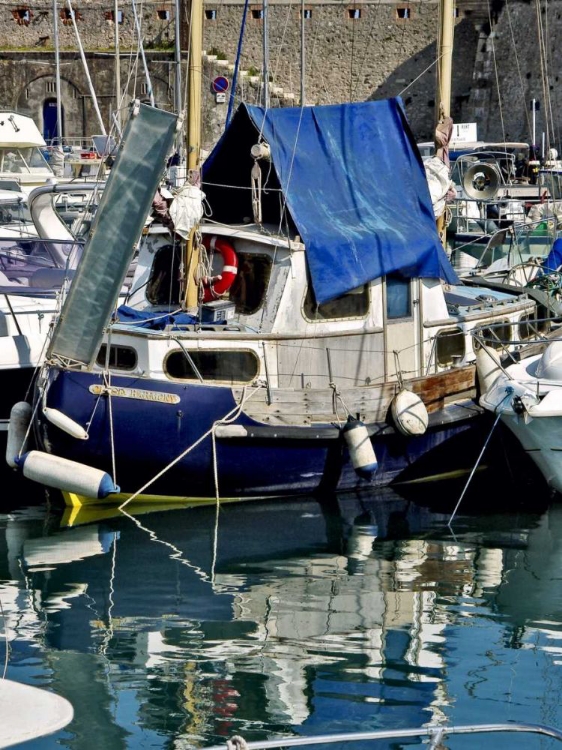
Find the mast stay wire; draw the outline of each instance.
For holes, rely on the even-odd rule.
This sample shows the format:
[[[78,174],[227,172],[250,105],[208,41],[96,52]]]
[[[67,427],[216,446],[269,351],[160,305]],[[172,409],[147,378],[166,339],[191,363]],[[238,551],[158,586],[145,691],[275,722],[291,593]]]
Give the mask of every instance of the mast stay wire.
[[[495,47],[494,38],[492,34],[492,29],[491,0],[488,0],[487,5],[490,33],[489,39],[492,45],[492,54],[494,66],[494,72],[498,97],[498,105],[500,118],[502,137],[504,144],[507,142],[503,112],[501,93]],[[507,152],[507,146],[505,146],[506,154]]]
[[[532,129],[531,120],[527,106],[526,93],[522,75],[520,62],[516,44],[512,21],[510,8],[509,4],[509,0],[505,0],[505,4],[506,8],[512,43],[512,48],[514,53],[517,69],[520,86],[523,109],[524,110],[527,123],[528,136],[530,141],[532,137]]]

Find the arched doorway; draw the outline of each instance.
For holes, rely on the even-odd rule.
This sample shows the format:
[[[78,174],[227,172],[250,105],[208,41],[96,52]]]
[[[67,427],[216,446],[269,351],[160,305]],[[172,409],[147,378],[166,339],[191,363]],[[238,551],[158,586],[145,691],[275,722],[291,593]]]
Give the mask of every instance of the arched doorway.
[[[57,137],[57,98],[47,98],[43,104],[43,136],[47,142],[48,142]],[[62,131],[64,134],[64,109],[62,105],[61,106]]]

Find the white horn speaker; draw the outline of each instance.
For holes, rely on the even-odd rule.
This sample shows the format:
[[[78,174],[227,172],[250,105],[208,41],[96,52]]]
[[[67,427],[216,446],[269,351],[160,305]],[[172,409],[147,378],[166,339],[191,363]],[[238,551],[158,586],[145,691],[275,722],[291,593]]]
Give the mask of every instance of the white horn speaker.
[[[497,169],[492,165],[482,162],[478,162],[469,168],[466,172],[463,179],[463,187],[466,197],[479,200],[489,200],[495,196],[501,183],[501,178]]]

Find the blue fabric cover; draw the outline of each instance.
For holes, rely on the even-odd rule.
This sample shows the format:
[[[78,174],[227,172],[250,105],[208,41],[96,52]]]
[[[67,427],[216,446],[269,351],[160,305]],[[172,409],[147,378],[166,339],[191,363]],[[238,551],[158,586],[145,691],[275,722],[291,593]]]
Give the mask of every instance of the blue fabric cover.
[[[232,121],[238,142],[246,143],[245,122],[249,118],[257,130],[252,136],[255,143],[260,131],[271,148],[272,162],[293,221],[305,244],[312,282],[317,302],[323,303],[376,278],[396,272],[405,277],[434,277],[458,284],[458,279],[443,250],[438,236],[423,164],[407,122],[399,98],[331,106],[267,109],[242,104]],[[208,159],[204,175],[211,185],[229,177],[223,160],[234,159],[240,172],[241,156],[234,156],[234,138],[227,131]],[[250,163],[243,176],[245,184],[249,184]]]
[[[544,263],[544,269],[547,271],[554,271],[559,269],[562,265],[562,238],[555,239],[555,241]]]
[[[192,325],[199,322],[198,317],[183,313],[169,314],[150,311],[140,311],[125,305],[121,305],[117,310],[117,320],[122,323],[133,324],[138,327],[146,328],[152,330],[163,330],[170,325],[173,329],[176,326]]]

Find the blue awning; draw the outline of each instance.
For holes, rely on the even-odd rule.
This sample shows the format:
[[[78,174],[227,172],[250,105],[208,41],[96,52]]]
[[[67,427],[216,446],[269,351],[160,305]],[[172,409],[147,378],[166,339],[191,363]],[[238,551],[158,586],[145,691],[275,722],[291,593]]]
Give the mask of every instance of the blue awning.
[[[317,302],[323,303],[376,278],[393,273],[408,277],[433,277],[456,283],[457,278],[439,242],[428,188],[422,163],[399,99],[328,106],[269,109],[243,105],[208,159],[204,172],[204,182],[215,220],[232,222],[243,221],[252,216],[250,194],[238,188],[248,187],[252,161],[249,150],[261,131],[271,150],[274,175],[268,175],[268,165],[262,165],[263,181],[271,191],[264,199],[264,221],[278,221],[281,228],[286,222],[282,209],[284,200],[290,217],[305,244],[312,282]],[[238,186],[233,190],[218,185]],[[219,205],[227,200],[227,209]]]

